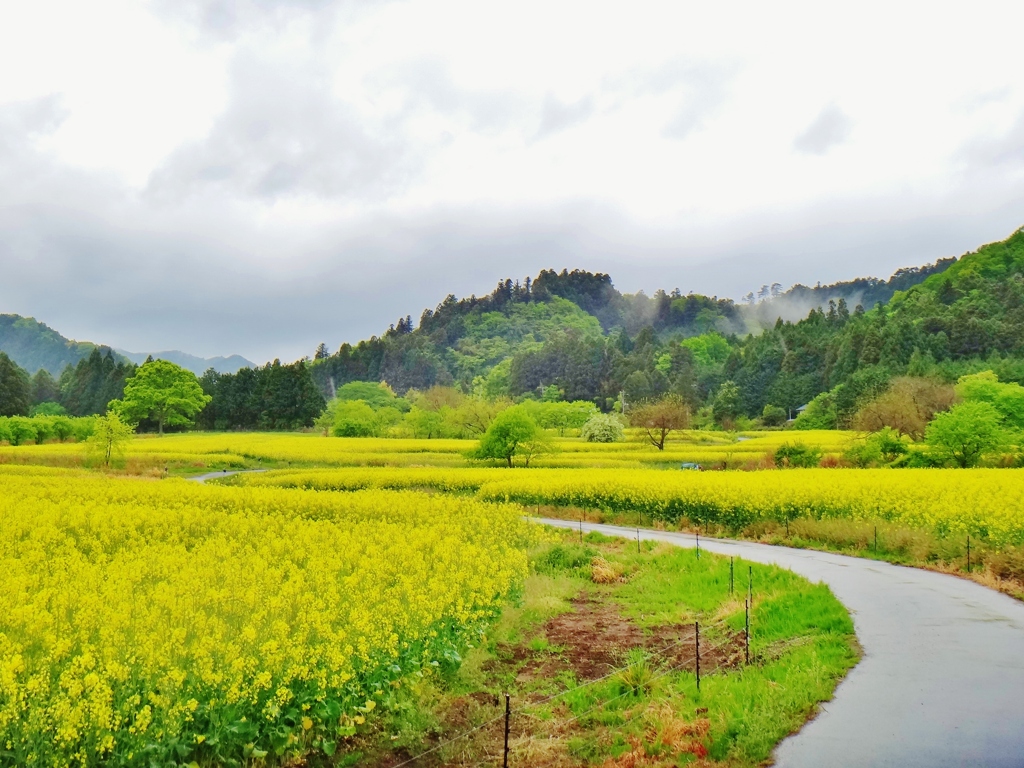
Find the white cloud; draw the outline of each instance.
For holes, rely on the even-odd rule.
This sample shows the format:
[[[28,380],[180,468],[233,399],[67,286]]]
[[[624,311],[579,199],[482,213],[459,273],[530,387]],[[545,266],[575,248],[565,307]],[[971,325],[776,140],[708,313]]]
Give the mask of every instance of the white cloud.
[[[202,354],[297,357],[319,341],[356,340],[453,292],[485,292],[500,278],[560,266],[608,270],[624,289],[667,287],[739,296],[760,282],[827,281],[936,259],[1006,235],[1023,221],[1019,188],[1024,82],[1017,55],[1021,8],[1011,2],[978,2],[969,15],[934,14],[924,4],[867,2],[854,11],[817,4],[636,2],[627,6],[587,2],[494,4],[454,0],[360,2],[323,0],[39,1],[0,8],[0,310],[33,314],[64,331],[130,348],[182,348]],[[983,37],[986,56],[949,55]]]

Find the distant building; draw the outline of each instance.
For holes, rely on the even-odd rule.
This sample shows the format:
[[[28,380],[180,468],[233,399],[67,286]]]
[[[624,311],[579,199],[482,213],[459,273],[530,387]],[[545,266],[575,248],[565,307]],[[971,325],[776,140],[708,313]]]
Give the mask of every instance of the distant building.
[[[808,408],[809,404],[805,404],[795,409],[796,410],[791,409],[790,413],[790,417],[787,422],[792,422],[803,412]]]

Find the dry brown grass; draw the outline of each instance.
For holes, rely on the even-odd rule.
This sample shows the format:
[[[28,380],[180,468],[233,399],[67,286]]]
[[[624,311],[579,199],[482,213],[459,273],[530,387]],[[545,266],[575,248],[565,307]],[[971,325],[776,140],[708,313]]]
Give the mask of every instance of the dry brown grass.
[[[601,556],[595,556],[591,563],[591,579],[594,583],[601,584],[607,584],[619,582],[622,578],[624,571],[623,565],[616,563],[611,563]]]

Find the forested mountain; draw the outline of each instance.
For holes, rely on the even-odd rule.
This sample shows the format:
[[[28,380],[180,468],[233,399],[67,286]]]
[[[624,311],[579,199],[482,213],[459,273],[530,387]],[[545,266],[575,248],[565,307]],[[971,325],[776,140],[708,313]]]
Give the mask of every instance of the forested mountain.
[[[900,269],[887,281],[869,278],[811,288],[797,285],[784,293],[778,284],[746,297],[746,303],[679,292],[621,294],[608,274],[544,270],[533,280],[503,280],[489,296],[460,299],[450,295],[434,309],[424,311],[417,325],[407,316],[379,337],[343,346],[332,354],[321,344],[311,364],[312,374],[326,398],[348,381],[385,381],[398,393],[442,384],[485,396],[529,397],[554,384],[566,400],[589,400],[606,410],[622,395],[632,403],[675,391],[697,408],[714,406],[732,416],[759,416],[768,405],[790,411],[833,388],[847,383],[845,397],[854,399],[913,367],[936,366],[950,375],[991,352],[961,343],[969,317],[996,309],[980,310],[966,287],[963,299],[971,306],[946,319],[945,342],[937,335],[941,329],[916,316],[926,309],[898,310],[933,288],[946,272],[955,283],[966,265],[991,259],[994,250],[1019,248],[1020,231],[1004,243],[987,246],[959,261],[949,257],[929,266]],[[899,312],[896,324],[886,327],[890,312]],[[786,317],[801,306],[801,319]]]
[[[74,366],[86,358],[97,348],[103,356],[110,350],[115,360],[140,364],[148,357],[167,360],[201,376],[209,367],[221,373],[233,373],[242,368],[251,368],[254,364],[239,355],[225,357],[203,358],[176,350],[153,353],[132,353],[89,342],[79,342],[65,338],[58,332],[33,318],[10,314],[0,315],[0,350],[19,366],[32,375],[42,368],[56,378],[69,365]]]
[[[75,365],[90,355],[93,350],[100,349],[103,354],[110,349],[88,342],[78,342],[65,338],[61,334],[33,318],[12,314],[0,314],[0,350],[31,375],[44,368],[53,376],[58,376],[67,365]]]
[[[813,287],[798,284],[783,292],[780,284],[762,285],[758,292],[750,292],[743,298],[744,314],[762,327],[774,325],[778,318],[793,321],[803,319],[811,309],[827,307],[830,300],[837,303],[842,299],[848,307],[862,306],[868,308],[890,301],[897,291],[905,291],[922,282],[930,276],[942,272],[958,260],[952,256],[921,267],[900,268],[886,281],[876,278],[862,278],[825,285],[818,284]]]

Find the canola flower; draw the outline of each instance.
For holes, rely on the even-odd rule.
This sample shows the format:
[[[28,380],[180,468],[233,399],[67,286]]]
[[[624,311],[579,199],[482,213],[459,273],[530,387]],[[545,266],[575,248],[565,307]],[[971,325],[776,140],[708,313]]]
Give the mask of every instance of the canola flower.
[[[364,488],[430,488],[450,492],[472,493],[481,501],[518,503],[529,507],[537,504],[643,514],[645,518],[674,524],[684,518],[699,525],[708,522],[738,529],[754,522],[807,518],[822,519],[879,520],[936,531],[940,535],[981,537],[994,546],[1024,544],[1024,470],[990,469],[813,469],[752,472],[676,472],[648,469],[536,469],[354,468],[275,472],[244,478],[245,484],[348,491]]]
[[[164,436],[140,435],[128,445],[127,458],[129,472],[174,467],[215,467],[241,468],[262,462],[308,466],[334,466],[467,467],[480,466],[466,455],[478,445],[476,440],[365,438],[329,438],[316,434],[276,433],[190,433]],[[578,467],[639,468],[692,462],[738,467],[772,453],[784,442],[797,442],[814,446],[831,455],[843,452],[856,438],[855,433],[827,431],[754,432],[731,436],[721,433],[690,431],[674,433],[663,452],[656,449],[636,430],[628,430],[628,441],[600,445],[573,438],[552,438],[554,453],[536,458],[535,466],[574,468]],[[40,445],[0,446],[0,463],[33,463],[69,467],[83,466],[86,458],[81,445],[50,443]]]
[[[79,765],[227,764],[275,754],[284,759],[315,749],[329,754],[377,707],[386,707],[405,680],[457,662],[459,650],[475,639],[503,602],[516,592],[528,569],[524,549],[530,534],[516,507],[461,498],[376,490],[347,494],[318,494],[289,489],[209,487],[173,480],[157,482],[106,478],[77,471],[35,467],[0,467],[0,764],[52,766]]]

